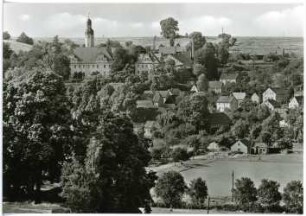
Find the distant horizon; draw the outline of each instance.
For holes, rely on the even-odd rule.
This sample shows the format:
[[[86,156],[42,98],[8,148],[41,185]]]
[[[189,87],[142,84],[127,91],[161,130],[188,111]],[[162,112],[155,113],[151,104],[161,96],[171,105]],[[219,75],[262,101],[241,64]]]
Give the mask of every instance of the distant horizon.
[[[196,4],[180,3],[174,4],[163,4],[159,3],[143,4],[124,3],[116,4],[76,4],[70,3],[56,4],[4,3],[3,30],[17,37],[23,32],[33,38],[50,37],[57,35],[66,38],[78,38],[84,35],[88,13],[91,20],[93,29],[97,38],[101,37],[105,35],[112,38],[133,37],[141,37],[160,36],[160,21],[169,17],[172,17],[178,21],[179,34],[183,35],[197,31],[208,37],[212,37],[216,36],[220,33],[222,28],[235,37],[304,37],[304,5],[300,3],[276,4],[263,4],[257,3],[251,4],[235,3],[213,4],[198,3]]]

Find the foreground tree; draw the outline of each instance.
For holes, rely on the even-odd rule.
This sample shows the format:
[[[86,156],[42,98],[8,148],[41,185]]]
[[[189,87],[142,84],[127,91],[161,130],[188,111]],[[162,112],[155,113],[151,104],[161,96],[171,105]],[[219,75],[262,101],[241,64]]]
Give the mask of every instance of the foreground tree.
[[[275,208],[278,208],[280,203],[281,198],[282,198],[280,193],[278,190],[280,185],[276,182],[271,180],[263,179],[258,189],[258,201],[266,210],[271,211],[273,212]]]
[[[291,213],[295,213],[302,214],[303,212],[303,189],[302,182],[300,181],[292,181],[288,183],[284,189],[283,198],[283,199],[287,212]]]
[[[139,212],[138,208],[147,206],[147,203],[151,201],[151,197],[149,192],[150,188],[154,186],[155,174],[146,172],[145,168],[148,164],[151,158],[147,148],[147,144],[144,139],[140,139],[133,133],[133,126],[128,117],[120,115],[115,115],[106,110],[103,115],[99,118],[100,123],[87,149],[87,155],[85,161],[85,165],[74,165],[74,161],[68,163],[64,166],[62,179],[63,187],[63,196],[66,200],[67,205],[77,212],[101,212],[134,213]],[[72,169],[73,166],[77,166],[76,169]]]
[[[192,180],[189,187],[189,194],[193,202],[194,203],[198,205],[203,205],[208,195],[208,189],[205,181],[201,178],[197,178],[197,179]]]
[[[249,210],[252,204],[257,200],[256,195],[257,195],[257,191],[254,185],[254,182],[249,178],[244,177],[240,179],[237,179],[235,183],[234,196],[240,207],[244,209]]]
[[[70,154],[70,136],[71,132],[69,127],[71,120],[70,109],[70,104],[65,94],[65,86],[62,78],[53,72],[48,72],[37,70],[24,72],[23,74],[29,74],[27,78],[17,77],[12,80],[6,80],[4,87],[4,108],[3,125],[4,129],[3,136],[4,166],[4,176],[5,182],[4,189],[12,199],[19,198],[20,193],[25,187],[25,192],[28,198],[32,199],[34,198],[36,202],[40,202],[40,189],[44,180],[56,181],[59,180],[61,165],[66,156]],[[19,82],[17,86],[15,84]]]
[[[181,202],[182,197],[185,191],[186,187],[183,176],[179,173],[174,171],[170,171],[168,172],[163,174],[158,180],[155,187],[155,190],[158,197],[161,197],[167,207],[171,207],[170,208],[179,206]]]

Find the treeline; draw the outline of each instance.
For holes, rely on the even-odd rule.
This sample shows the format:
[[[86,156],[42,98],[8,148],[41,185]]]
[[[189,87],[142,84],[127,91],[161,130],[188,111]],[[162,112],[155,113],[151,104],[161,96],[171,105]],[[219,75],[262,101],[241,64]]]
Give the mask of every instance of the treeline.
[[[186,185],[183,176],[179,173],[174,171],[170,171],[163,174],[157,181],[155,188],[155,195],[162,200],[153,204],[153,206],[167,207],[171,209],[174,208],[202,209],[207,209],[216,208],[217,210],[236,211],[241,210],[245,212],[260,213],[280,213],[282,212],[299,214],[303,214],[303,187],[301,181],[290,181],[285,187],[282,194],[278,191],[280,186],[276,181],[264,179],[262,180],[260,185],[256,188],[253,181],[249,178],[243,177],[235,180],[235,186],[232,192],[232,200],[219,203],[218,205],[209,203],[213,197],[209,197],[209,188],[205,181],[201,178],[191,180],[190,184]]]

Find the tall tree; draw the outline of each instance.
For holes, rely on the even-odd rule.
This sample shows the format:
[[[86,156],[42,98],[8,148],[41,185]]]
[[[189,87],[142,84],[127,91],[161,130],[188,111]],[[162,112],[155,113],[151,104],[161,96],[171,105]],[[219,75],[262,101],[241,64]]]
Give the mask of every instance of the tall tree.
[[[33,39],[28,36],[27,36],[23,31],[19,37],[18,37],[16,41],[19,42],[31,45],[33,45],[34,42]]]
[[[166,38],[169,39],[170,39],[170,45],[173,46],[174,46],[174,39],[178,36],[177,32],[179,31],[178,25],[178,21],[171,17],[168,18],[160,21],[161,31],[161,35]]]
[[[62,78],[53,72],[47,72],[38,70],[34,70],[27,79],[18,77],[13,80],[9,80],[5,85],[4,92],[4,115],[3,119],[4,131],[4,147],[3,145],[5,161],[4,178],[6,183],[5,187],[10,187],[17,191],[25,186],[27,194],[37,202],[40,202],[40,189],[44,180],[49,180],[53,181],[59,179],[61,164],[71,152],[70,137],[71,133],[70,126],[71,118],[69,101],[65,94],[65,86]],[[35,195],[33,189],[36,188]],[[14,83],[19,82],[17,86]]]
[[[194,50],[197,50],[203,47],[206,42],[206,40],[204,36],[203,37],[201,32],[193,32],[189,35],[189,39],[190,37],[193,41],[194,45]]]
[[[254,182],[249,178],[244,177],[240,179],[237,179],[235,183],[234,196],[236,200],[239,204],[241,208],[248,210],[249,210],[251,205],[257,200],[256,195],[257,195],[257,191],[254,185]]]
[[[3,38],[4,40],[8,40],[12,37],[11,36],[8,31],[4,31],[6,32],[3,32]]]
[[[186,189],[186,187],[183,176],[179,173],[174,171],[170,171],[168,172],[163,174],[158,180],[155,187],[155,190],[158,197],[161,197],[167,207],[171,207],[170,208],[179,206],[181,202],[182,197]]]
[[[208,80],[209,79],[207,79],[205,74],[202,74],[198,77],[197,86],[200,92],[201,91],[207,92],[209,87]]]
[[[292,181],[288,183],[284,189],[283,198],[283,199],[287,212],[291,213],[295,213],[302,214],[303,212],[303,186],[301,181]]]
[[[258,201],[264,208],[273,212],[274,209],[279,206],[281,198],[281,194],[279,191],[279,183],[276,182],[271,180],[264,179],[261,181],[261,185],[259,186],[257,196],[258,194]]]
[[[146,206],[146,203],[151,201],[151,197],[149,192],[150,188],[154,186],[155,174],[146,172],[145,167],[147,167],[151,158],[147,149],[148,143],[133,133],[133,126],[128,117],[120,115],[116,115],[106,110],[99,118],[99,124],[87,150],[87,154],[85,162],[84,174],[79,174],[79,170],[70,170],[69,165],[65,166],[68,169],[63,171],[63,195],[67,200],[67,204],[72,207],[74,211],[85,212],[101,212],[134,213],[139,212],[138,208]],[[77,204],[83,200],[82,193],[84,188],[88,204],[79,206]],[[78,181],[74,180],[76,175],[81,175]],[[73,200],[73,196],[77,196],[78,200]],[[91,179],[89,184],[85,179]]]
[[[198,205],[203,205],[208,195],[208,189],[205,181],[201,178],[196,178],[198,179],[193,179],[190,184],[189,189],[189,194],[191,197],[194,203],[195,203]]]

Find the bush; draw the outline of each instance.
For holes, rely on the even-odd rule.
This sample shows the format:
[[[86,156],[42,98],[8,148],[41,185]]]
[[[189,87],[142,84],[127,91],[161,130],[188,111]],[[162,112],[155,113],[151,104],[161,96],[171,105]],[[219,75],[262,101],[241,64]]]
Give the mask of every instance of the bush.
[[[172,158],[174,162],[184,161],[189,160],[189,159],[191,155],[188,154],[187,149],[178,147],[179,148],[175,148],[172,152]]]
[[[5,40],[9,40],[11,38],[10,34],[6,31],[4,32],[3,33],[3,39]]]
[[[18,36],[17,42],[25,43],[26,44],[33,45],[34,44],[33,39],[29,37],[28,37],[23,31],[19,37]]]

